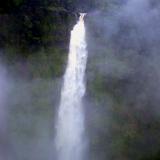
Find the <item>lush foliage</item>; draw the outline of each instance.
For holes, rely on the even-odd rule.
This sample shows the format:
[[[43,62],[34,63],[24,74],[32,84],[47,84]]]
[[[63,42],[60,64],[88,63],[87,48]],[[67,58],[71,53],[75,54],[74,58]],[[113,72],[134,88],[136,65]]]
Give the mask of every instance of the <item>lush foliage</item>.
[[[87,90],[85,98],[86,124],[90,147],[88,159],[97,160],[156,160],[160,159],[160,123],[159,102],[160,96],[159,85],[159,59],[159,42],[160,40],[157,35],[160,31],[159,19],[158,16],[156,24],[154,18],[158,12],[155,7],[160,5],[158,0],[145,0],[150,2],[154,14],[152,15],[149,9],[141,14],[137,15],[136,12],[130,13],[130,9],[136,7],[133,5],[129,10],[121,9],[126,0],[5,0],[0,7],[0,40],[1,56],[12,80],[12,85],[10,95],[8,108],[9,112],[9,132],[8,137],[13,140],[8,144],[13,152],[11,159],[18,160],[32,159],[39,160],[50,159],[52,151],[54,132],[54,119],[56,116],[56,107],[58,106],[62,77],[65,69],[69,43],[70,31],[75,23],[77,18],[77,12],[91,12],[86,18],[88,53],[89,54],[86,77]],[[136,14],[136,18],[129,16]]]

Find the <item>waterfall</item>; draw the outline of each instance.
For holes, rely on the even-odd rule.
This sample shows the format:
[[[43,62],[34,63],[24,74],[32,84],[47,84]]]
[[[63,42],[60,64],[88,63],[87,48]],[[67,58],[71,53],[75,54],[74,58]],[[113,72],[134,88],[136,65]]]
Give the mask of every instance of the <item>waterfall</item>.
[[[64,76],[64,80],[63,87],[61,93],[61,97],[59,109],[58,113],[58,117],[56,125],[56,135],[55,142],[57,153],[57,159],[60,160],[82,160],[84,155],[85,139],[85,132],[83,106],[82,99],[85,93],[85,84],[84,80],[87,58],[87,54],[85,36],[85,32],[84,19],[85,13],[81,13],[80,16],[79,20],[71,32],[70,48],[69,53],[67,68]]]

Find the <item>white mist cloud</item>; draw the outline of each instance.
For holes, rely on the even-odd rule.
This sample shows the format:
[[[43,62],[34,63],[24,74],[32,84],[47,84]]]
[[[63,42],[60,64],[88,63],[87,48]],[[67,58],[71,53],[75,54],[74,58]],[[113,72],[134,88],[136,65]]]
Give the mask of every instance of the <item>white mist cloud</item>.
[[[8,99],[7,94],[8,96],[9,83],[7,79],[7,73],[5,69],[1,64],[0,66],[0,160],[6,160],[8,156],[7,153],[7,103]]]

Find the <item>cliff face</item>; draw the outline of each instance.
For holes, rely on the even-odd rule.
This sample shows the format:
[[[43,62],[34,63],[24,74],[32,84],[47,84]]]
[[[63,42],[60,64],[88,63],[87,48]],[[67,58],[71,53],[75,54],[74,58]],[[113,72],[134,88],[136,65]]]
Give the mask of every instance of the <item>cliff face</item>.
[[[9,48],[13,48],[24,54],[29,53],[35,52],[41,48],[46,48],[51,46],[63,48],[67,48],[68,47],[70,31],[75,23],[76,23],[77,15],[76,13],[81,12],[88,12],[99,5],[93,0],[89,0],[86,2],[85,0],[79,1],[81,0],[53,0],[55,1],[47,0],[6,0],[0,8],[0,20],[1,24],[0,29],[0,49]]]
[[[33,0],[6,0],[0,7],[0,51],[0,61],[3,56],[7,62],[7,66],[9,67],[12,72],[18,72],[18,74],[29,77],[42,77],[61,76],[63,73],[67,55],[68,51],[70,32],[72,29],[78,18],[78,12],[88,12],[92,10],[97,7],[96,1],[92,0],[85,1],[85,0]]]
[[[46,72],[48,76],[61,76],[64,70],[64,66],[65,64],[68,51],[70,32],[75,24],[78,18],[78,12],[85,12],[90,13],[96,10],[103,10],[108,7],[108,3],[115,0],[101,0],[100,2],[96,0],[53,0],[6,0],[0,7],[0,61],[3,56],[7,62],[7,66],[10,66],[11,70],[15,71],[27,76],[36,77],[37,75],[41,77],[46,77]]]
[[[68,7],[67,10],[64,2],[58,3],[54,2],[51,3],[48,1],[42,3],[41,1],[31,1],[22,1],[16,4],[18,2],[6,2],[0,9],[0,19],[1,23],[0,30],[0,48],[12,47],[17,49],[21,52],[30,52],[38,50],[39,48],[53,46],[59,46],[64,47],[68,44],[69,34],[70,27],[71,27],[75,20],[75,16],[69,12]]]

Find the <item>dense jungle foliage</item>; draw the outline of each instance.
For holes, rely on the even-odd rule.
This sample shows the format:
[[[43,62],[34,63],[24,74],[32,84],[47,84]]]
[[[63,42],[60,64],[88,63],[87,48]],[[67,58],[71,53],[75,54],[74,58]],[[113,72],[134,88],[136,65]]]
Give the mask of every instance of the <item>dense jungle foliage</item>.
[[[160,89],[159,91],[160,79],[159,63],[160,57],[159,52],[160,48],[159,44],[160,40],[160,2],[157,0],[142,0],[141,3],[137,0],[96,0],[5,0],[0,7],[0,61],[7,69],[8,76],[12,79],[9,95],[8,109],[9,111],[7,140],[3,141],[3,136],[0,135],[0,149],[2,148],[1,141],[9,148],[9,155],[11,160],[53,160],[53,153],[54,121],[56,117],[56,111],[58,106],[63,75],[66,67],[70,34],[74,24],[76,23],[79,12],[85,12],[89,13],[85,19],[86,25],[87,43],[88,55],[89,53],[86,75],[86,80],[87,90],[84,98],[86,119],[86,125],[87,135],[89,140],[88,159],[93,160],[160,160]]]
[[[98,2],[94,0],[83,1],[77,0],[72,1],[72,0],[33,0],[8,0],[3,2],[0,7],[0,20],[1,24],[0,29],[0,41],[1,55],[7,58],[9,65],[12,63],[20,73],[24,76],[34,77],[38,74],[42,77],[51,76],[61,76],[63,68],[62,68],[65,55],[68,51],[70,32],[76,22],[78,18],[78,13],[82,11],[83,12],[94,10],[102,7],[103,9],[109,5],[106,1]],[[40,61],[46,64],[41,65],[47,68],[39,69],[38,64],[33,64],[35,59],[40,65]],[[34,74],[32,68],[38,66],[34,70],[46,70],[45,76],[43,71],[39,71],[42,73],[37,73]],[[15,64],[13,63],[19,59],[19,64]],[[50,63],[47,62],[48,59],[52,59]],[[17,65],[22,65],[22,67],[18,67]]]

